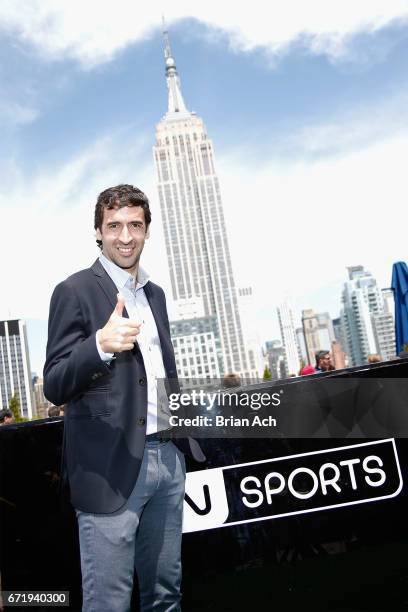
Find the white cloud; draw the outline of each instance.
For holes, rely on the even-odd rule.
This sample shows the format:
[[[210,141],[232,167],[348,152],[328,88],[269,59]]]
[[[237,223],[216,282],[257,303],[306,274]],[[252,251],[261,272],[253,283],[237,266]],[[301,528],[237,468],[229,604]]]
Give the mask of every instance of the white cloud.
[[[168,24],[183,18],[194,18],[227,34],[233,48],[240,51],[251,50],[260,46],[268,48],[274,53],[279,53],[300,36],[304,35],[312,52],[326,53],[332,57],[338,57],[346,52],[348,38],[358,31],[373,32],[389,24],[395,19],[408,19],[408,6],[406,0],[358,0],[338,0],[332,3],[325,0],[284,0],[272,2],[254,0],[250,3],[222,3],[211,0],[201,3],[192,3],[186,0],[175,0],[166,7],[160,0],[152,0],[142,6],[133,0],[118,0],[114,2],[99,0],[21,0],[17,3],[13,0],[3,0],[0,6],[0,27],[33,44],[43,53],[51,58],[72,57],[87,67],[110,60],[113,55],[128,45],[149,36],[151,31],[160,27],[161,13],[165,13]]]
[[[89,266],[99,254],[94,238],[93,215],[97,195],[102,189],[121,182],[131,182],[146,190],[152,201],[154,223],[151,242],[146,249],[147,254],[153,250],[153,274],[158,273],[165,286],[167,281],[167,271],[162,269],[162,261],[165,256],[152,173],[152,163],[147,163],[142,133],[138,132],[138,146],[134,145],[134,137],[130,132],[127,143],[122,135],[103,138],[94,143],[85,151],[58,167],[49,167],[40,175],[29,181],[15,168],[15,184],[0,197],[3,234],[0,243],[0,258],[3,263],[2,272],[3,286],[8,288],[2,299],[0,307],[0,318],[47,319],[50,294],[56,284],[76,271]],[[161,253],[156,261],[157,252]]]
[[[7,102],[0,102],[0,126],[9,127],[21,126],[32,122],[36,120],[39,114],[37,109],[35,109],[29,106],[19,104],[8,99]]]
[[[347,153],[340,157],[278,165],[266,159],[263,165],[251,165],[248,152],[219,160],[226,219],[229,231],[233,261],[237,282],[241,286],[252,284],[258,293],[259,323],[264,335],[274,327],[276,333],[275,306],[288,294],[292,295],[299,308],[329,309],[332,316],[337,316],[340,306],[340,293],[347,274],[346,265],[362,264],[376,276],[380,286],[390,286],[392,262],[407,259],[406,204],[406,161],[408,154],[408,134],[365,147],[357,152]]]
[[[317,119],[313,122],[303,120],[301,125],[292,128],[288,126],[282,135],[277,134],[271,143],[272,154],[277,156],[276,162],[283,156],[287,157],[304,158],[339,155],[343,155],[348,151],[364,149],[374,143],[389,139],[395,135],[407,134],[408,116],[408,90],[401,89],[397,95],[387,97],[384,101],[376,100],[374,104],[366,100],[364,104],[355,104],[349,108],[336,111],[323,122]]]

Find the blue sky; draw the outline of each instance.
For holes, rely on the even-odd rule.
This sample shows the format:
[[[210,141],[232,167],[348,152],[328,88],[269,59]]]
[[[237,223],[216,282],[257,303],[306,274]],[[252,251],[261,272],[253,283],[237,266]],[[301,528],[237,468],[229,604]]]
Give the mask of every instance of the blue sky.
[[[275,305],[289,295],[298,309],[311,307],[338,315],[346,265],[363,264],[376,275],[381,286],[389,286],[392,262],[407,259],[405,222],[406,194],[406,161],[408,157],[408,3],[371,1],[327,3],[290,1],[270,3],[267,15],[261,2],[255,2],[231,15],[214,2],[194,8],[180,1],[165,10],[186,106],[202,116],[214,143],[237,286],[253,285],[256,296],[256,317],[263,340],[278,336]],[[151,199],[153,214],[152,237],[145,253],[145,263],[154,280],[169,288],[168,274],[161,264],[165,256],[152,157],[156,122],[166,113],[167,101],[161,30],[161,7],[154,1],[141,17],[133,3],[123,0],[104,6],[94,2],[22,0],[18,5],[9,0],[0,9],[0,82],[2,97],[0,104],[0,207],[4,219],[1,249],[4,284],[8,288],[0,307],[0,318],[21,317],[28,321],[32,368],[39,372],[43,363],[49,297],[55,284],[71,273],[90,264],[97,255],[92,228],[93,207],[98,191],[118,182],[131,182],[145,189]]]

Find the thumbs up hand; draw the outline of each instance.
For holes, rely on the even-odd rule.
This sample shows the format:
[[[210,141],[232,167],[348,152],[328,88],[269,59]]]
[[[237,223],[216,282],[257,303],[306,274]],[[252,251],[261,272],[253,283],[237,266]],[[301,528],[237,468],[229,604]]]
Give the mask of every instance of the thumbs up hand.
[[[140,324],[127,318],[123,317],[123,310],[125,306],[125,299],[119,292],[117,295],[117,303],[109,319],[104,327],[97,331],[97,338],[99,345],[103,352],[108,353],[117,353],[133,349],[138,335],[140,331]]]
[[[112,313],[111,318],[115,316],[116,315],[120,318],[124,317],[123,316],[123,310],[125,306],[125,300],[123,296],[119,293],[117,295],[117,303],[113,312]]]

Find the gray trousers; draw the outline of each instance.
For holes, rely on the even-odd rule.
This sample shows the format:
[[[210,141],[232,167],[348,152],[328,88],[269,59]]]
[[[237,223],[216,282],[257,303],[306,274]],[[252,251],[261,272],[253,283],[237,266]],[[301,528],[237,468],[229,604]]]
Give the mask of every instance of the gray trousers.
[[[113,514],[93,514],[77,511],[81,557],[83,600],[82,612],[129,612],[132,591],[134,567],[137,572],[140,590],[140,611],[175,612],[180,610],[182,513],[185,481],[185,465],[184,456],[171,441],[147,440],[140,472],[134,488],[125,506]]]

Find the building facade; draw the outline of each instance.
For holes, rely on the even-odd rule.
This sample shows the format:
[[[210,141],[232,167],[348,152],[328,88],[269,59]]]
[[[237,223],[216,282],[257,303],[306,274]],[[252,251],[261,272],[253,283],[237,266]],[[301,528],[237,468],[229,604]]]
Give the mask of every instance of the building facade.
[[[323,312],[321,313],[316,313],[318,324],[320,345],[323,350],[329,349],[332,343],[336,339],[334,332],[333,322],[328,312]]]
[[[396,358],[395,322],[395,309],[394,298],[392,289],[387,288],[381,290],[381,292],[383,303],[383,312],[374,314],[372,318],[377,347],[377,351],[383,361],[387,361]]]
[[[300,357],[300,352],[298,344],[294,322],[294,318],[293,311],[288,302],[284,302],[277,307],[277,311],[282,341],[285,352],[285,363],[288,376],[298,375],[301,366]]]
[[[347,358],[340,344],[336,339],[331,344],[331,348],[332,362],[335,369],[337,370],[347,368],[348,364]]]
[[[319,333],[319,326],[317,317],[313,309],[304,309],[302,312],[302,324],[308,360],[308,364],[315,365],[315,355],[321,348]]]
[[[182,319],[170,322],[170,331],[174,348],[177,371],[181,386],[191,386],[191,380],[219,380],[221,376],[222,354],[217,320],[216,316],[204,316],[191,319]]]
[[[18,319],[10,320],[0,321],[0,387],[1,409],[7,409],[14,394],[17,396],[19,401],[21,416],[30,419],[36,414],[36,410],[33,393],[31,372],[28,346],[25,321]]]
[[[48,410],[53,404],[45,397],[43,389],[43,378],[37,377],[39,376],[34,376],[32,380],[36,407],[37,416],[40,418],[48,418]]]
[[[391,360],[396,358],[395,326],[394,318],[392,314],[384,312],[373,315],[373,326],[376,343],[377,352],[383,361]]]
[[[287,378],[288,374],[286,367],[286,355],[285,350],[281,341],[279,340],[273,340],[271,341],[267,341],[265,345],[266,349],[266,353],[265,355],[268,362],[268,366],[272,376],[274,380]]]
[[[345,338],[345,331],[342,322],[341,316],[340,316],[332,320],[335,339],[338,343],[342,352],[345,354],[346,363],[349,363],[349,359],[347,353],[347,344]]]
[[[295,331],[296,334],[297,344],[299,348],[301,361],[304,365],[308,364],[308,356],[303,327],[298,327]]]
[[[345,351],[349,358],[350,366],[355,366],[367,363],[369,354],[374,354],[378,351],[373,322],[374,316],[384,313],[384,303],[375,278],[361,266],[353,266],[348,268],[349,279],[344,285],[342,296],[342,308],[340,317],[343,330],[343,340],[345,344]]]
[[[244,343],[251,371],[257,371],[258,377],[262,377],[263,373],[264,363],[262,351],[262,345],[257,327],[257,315],[255,305],[255,297],[253,288],[250,286],[238,288],[238,306],[241,319]]]
[[[333,323],[328,312],[317,313],[312,309],[306,309],[302,311],[302,325],[304,332],[305,342],[307,350],[308,360],[309,364],[314,365],[316,360],[315,357],[316,353],[321,350],[330,350],[333,342],[336,338],[334,332]]]
[[[216,316],[222,352],[221,375],[230,372],[238,373],[242,377],[251,378],[257,374],[250,366],[242,331],[223,211],[219,181],[215,165],[214,147],[201,118],[187,110],[181,93],[180,82],[166,32],[165,33],[165,61],[168,92],[168,111],[157,126],[154,153],[159,197],[172,290],[173,301],[202,298],[205,316]]]

